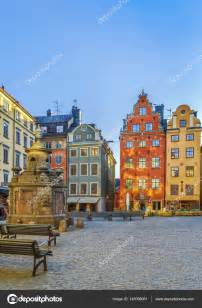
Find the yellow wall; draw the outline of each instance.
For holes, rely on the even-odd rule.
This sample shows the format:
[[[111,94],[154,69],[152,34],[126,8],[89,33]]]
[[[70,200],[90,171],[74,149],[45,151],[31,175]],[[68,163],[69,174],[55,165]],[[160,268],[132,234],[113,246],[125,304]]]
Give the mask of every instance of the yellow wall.
[[[15,166],[15,151],[19,151],[21,154],[20,165],[23,169],[23,154],[25,154],[24,141],[24,132],[28,138],[28,147],[30,147],[30,137],[34,138],[34,133],[30,129],[30,124],[32,122],[34,127],[34,119],[29,113],[29,112],[24,109],[25,108],[18,103],[20,102],[16,102],[14,98],[7,93],[4,89],[0,88],[0,185],[4,182],[3,173],[4,169],[9,172],[9,182],[13,174],[12,168],[16,167]],[[3,161],[3,149],[4,145],[9,146],[9,163],[5,164]],[[3,135],[3,124],[5,119],[9,124],[9,134],[7,139]],[[20,129],[21,133],[21,145],[16,144],[15,138],[16,132],[16,128]],[[16,111],[19,111],[21,115],[21,121],[16,121]],[[5,100],[9,106],[9,111],[4,110],[4,104]],[[28,120],[27,121],[27,128],[24,124],[24,119]]]
[[[173,114],[172,118],[168,123],[168,127],[166,135],[167,150],[166,169],[166,202],[168,205],[169,201],[174,201],[179,202],[187,200],[197,201],[199,205],[200,197],[200,158],[201,128],[201,124],[199,119],[195,116],[194,111],[190,109],[189,105],[180,105],[177,109]],[[179,196],[174,196],[170,194],[170,184],[179,185]],[[186,195],[185,190],[185,184],[194,185],[194,195]],[[179,148],[180,155],[178,159],[171,159],[171,148]],[[194,147],[194,158],[186,158],[186,147]],[[194,166],[194,177],[187,177],[185,171],[187,166]],[[179,177],[171,177],[171,167],[179,167]],[[186,134],[194,134],[194,141],[186,141]],[[179,141],[175,142],[171,141],[171,135],[179,135]],[[180,120],[186,120],[186,127],[180,127]]]

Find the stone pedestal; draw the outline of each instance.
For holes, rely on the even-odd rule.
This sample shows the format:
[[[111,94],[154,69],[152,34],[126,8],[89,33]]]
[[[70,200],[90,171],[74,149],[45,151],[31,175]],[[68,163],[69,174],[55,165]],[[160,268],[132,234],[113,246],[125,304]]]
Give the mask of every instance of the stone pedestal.
[[[52,171],[49,167],[49,157],[50,153],[38,139],[32,146],[31,148],[26,150],[28,154],[28,165],[26,170],[20,174],[17,172],[13,177],[9,186],[10,190],[9,197],[9,218],[8,216],[9,223],[19,223],[50,224],[54,225],[58,228],[60,220],[63,220],[65,216],[64,204],[65,204],[64,200],[65,191],[63,179],[61,172]]]

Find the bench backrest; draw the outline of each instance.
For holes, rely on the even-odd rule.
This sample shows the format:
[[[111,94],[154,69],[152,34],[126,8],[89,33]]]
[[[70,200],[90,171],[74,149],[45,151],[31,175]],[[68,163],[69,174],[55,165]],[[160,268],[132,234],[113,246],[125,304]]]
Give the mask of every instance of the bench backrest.
[[[0,253],[7,254],[27,255],[36,255],[39,253],[39,249],[37,241],[29,240],[22,240],[4,239],[0,239]]]
[[[16,234],[33,235],[50,235],[52,231],[52,226],[50,225],[39,225],[21,224],[8,224],[6,225],[7,233],[10,234]]]

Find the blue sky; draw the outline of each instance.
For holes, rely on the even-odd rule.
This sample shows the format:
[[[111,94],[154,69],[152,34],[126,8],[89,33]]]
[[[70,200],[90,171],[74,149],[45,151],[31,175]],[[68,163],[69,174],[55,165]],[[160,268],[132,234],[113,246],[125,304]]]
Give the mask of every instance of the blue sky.
[[[95,122],[103,131],[104,136],[115,141],[113,147],[117,160],[119,159],[119,147],[118,138],[123,119],[127,113],[131,112],[133,104],[136,102],[138,94],[143,87],[149,95],[151,101],[157,104],[163,103],[173,110],[180,104],[189,104],[198,111],[201,118],[202,85],[202,0],[96,0],[92,1],[74,0],[28,0],[0,0],[1,15],[0,22],[0,82],[3,82],[7,90],[12,94],[34,115],[43,115],[48,108],[53,108],[53,101],[58,100],[60,104],[62,113],[69,112],[74,98],[78,100],[78,106],[82,109],[84,121],[89,122]],[[98,22],[103,16],[107,16],[103,23]],[[117,176],[119,173],[119,164],[117,164]]]

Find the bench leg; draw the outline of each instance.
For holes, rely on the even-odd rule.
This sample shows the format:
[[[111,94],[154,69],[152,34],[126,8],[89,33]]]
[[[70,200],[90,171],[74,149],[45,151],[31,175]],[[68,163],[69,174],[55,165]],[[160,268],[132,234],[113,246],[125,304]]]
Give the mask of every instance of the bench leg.
[[[37,264],[37,259],[38,258],[34,257],[34,262],[32,274],[33,277],[36,276],[36,271],[39,266],[43,263],[44,267],[44,271],[47,271],[47,263],[46,256],[44,256],[40,258],[38,263]]]
[[[56,236],[54,236],[54,246],[56,246]]]

